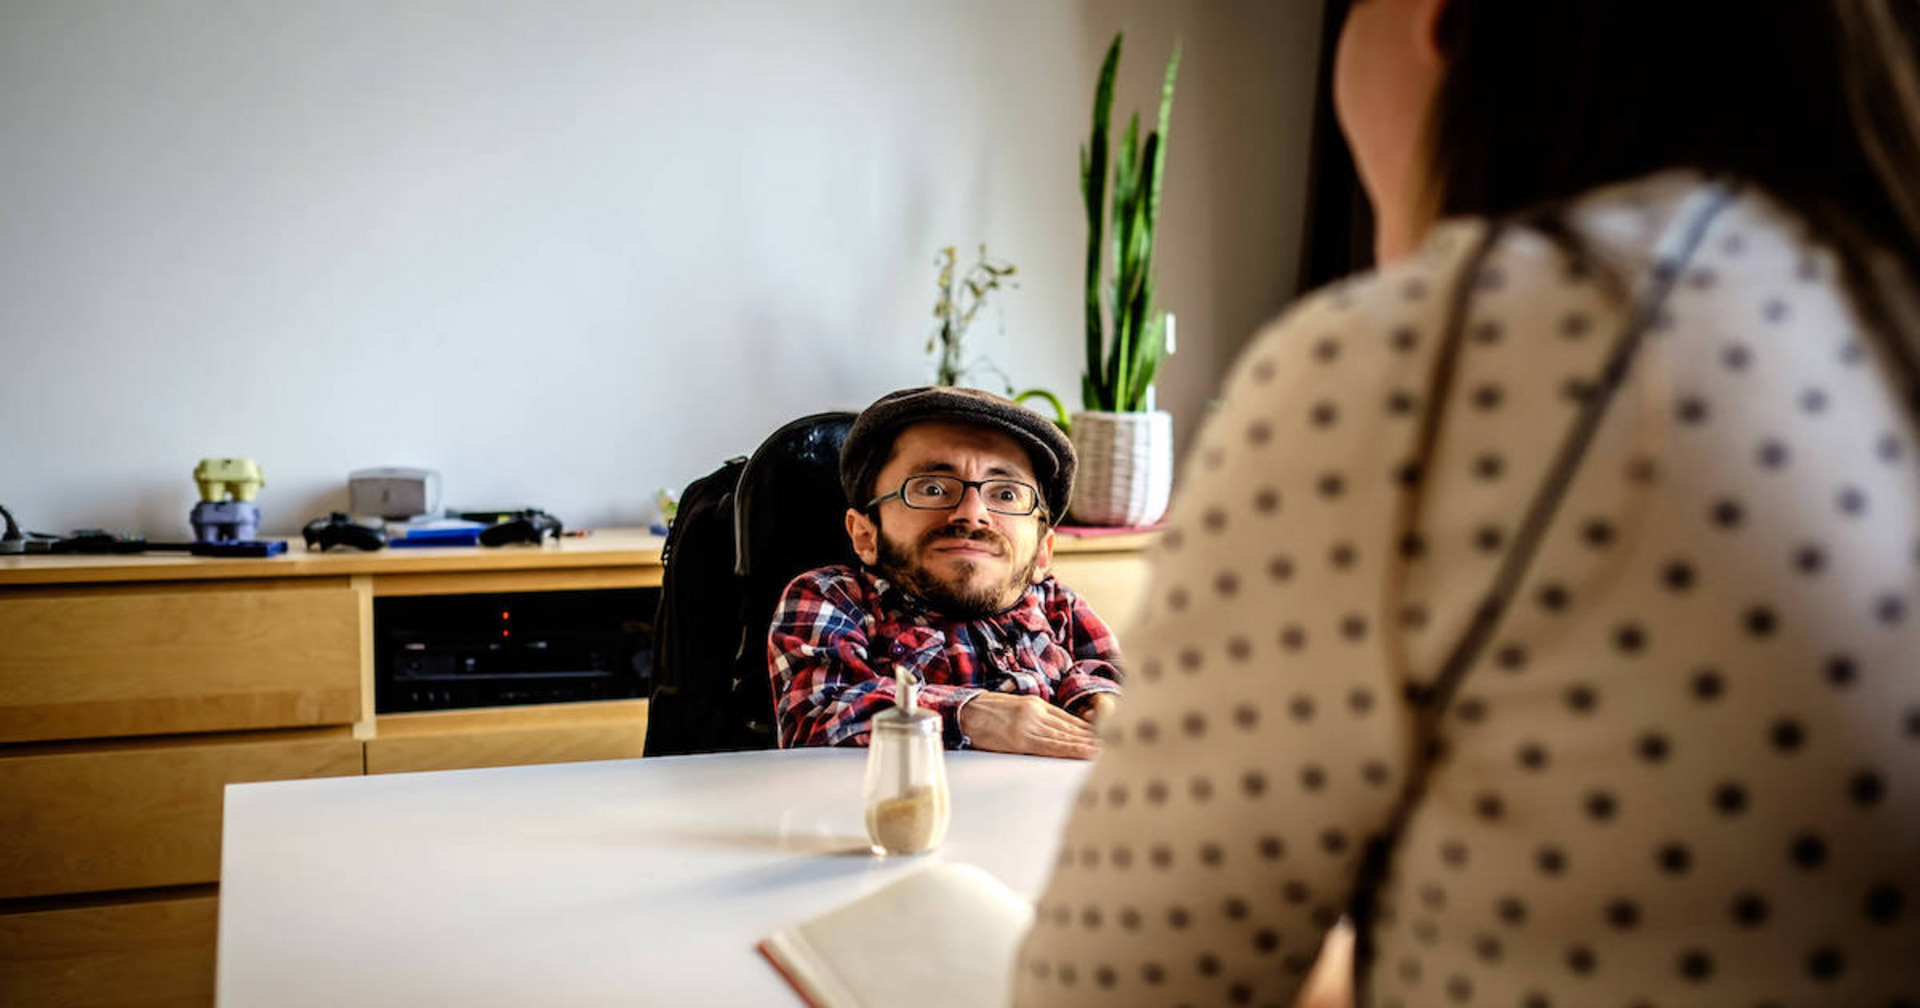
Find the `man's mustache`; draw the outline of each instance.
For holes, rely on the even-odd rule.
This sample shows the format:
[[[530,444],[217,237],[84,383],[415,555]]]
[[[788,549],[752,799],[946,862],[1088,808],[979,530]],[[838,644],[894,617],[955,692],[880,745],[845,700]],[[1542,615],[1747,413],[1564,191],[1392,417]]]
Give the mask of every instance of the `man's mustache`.
[[[950,525],[933,529],[922,535],[917,545],[922,552],[946,542],[981,542],[992,546],[998,556],[1010,555],[1011,544],[1005,537],[989,528]]]

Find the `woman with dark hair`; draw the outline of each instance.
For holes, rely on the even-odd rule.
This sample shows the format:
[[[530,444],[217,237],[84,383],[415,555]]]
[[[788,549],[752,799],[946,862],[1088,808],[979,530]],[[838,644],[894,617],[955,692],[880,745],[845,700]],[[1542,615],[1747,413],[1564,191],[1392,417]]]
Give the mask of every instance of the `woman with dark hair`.
[[[1357,936],[1353,988],[1364,1006],[1920,1005],[1920,497],[1915,416],[1920,380],[1920,12],[1911,0],[1358,0],[1343,30],[1335,102],[1378,218],[1381,269],[1308,297],[1249,346],[1195,447],[1146,607],[1130,631],[1130,696],[1111,717],[1016,973],[1020,1001],[1287,1004],[1343,915]]]

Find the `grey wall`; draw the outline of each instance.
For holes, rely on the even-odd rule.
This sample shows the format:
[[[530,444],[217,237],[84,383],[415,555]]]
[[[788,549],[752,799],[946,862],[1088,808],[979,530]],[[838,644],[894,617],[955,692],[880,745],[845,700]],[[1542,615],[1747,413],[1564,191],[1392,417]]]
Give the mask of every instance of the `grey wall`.
[[[1185,42],[1159,248],[1163,301],[1179,313],[1180,353],[1166,364],[1158,394],[1188,437],[1237,347],[1289,297],[1302,216],[1319,6],[1317,0],[1141,0],[592,2],[588,0],[0,0],[0,499],[30,528],[56,532],[83,525],[184,537],[198,457],[248,454],[264,466],[266,531],[282,533],[345,501],[345,473],[375,464],[437,467],[451,505],[538,503],[574,524],[642,524],[656,486],[683,484],[803,411],[858,407],[888,389],[927,381],[935,250],[984,242],[1020,267],[1020,282],[970,339],[1020,386],[1047,385],[1077,406],[1083,225],[1075,174],[1099,58],[1115,28],[1129,32],[1116,109],[1151,113],[1160,71],[1175,37]]]

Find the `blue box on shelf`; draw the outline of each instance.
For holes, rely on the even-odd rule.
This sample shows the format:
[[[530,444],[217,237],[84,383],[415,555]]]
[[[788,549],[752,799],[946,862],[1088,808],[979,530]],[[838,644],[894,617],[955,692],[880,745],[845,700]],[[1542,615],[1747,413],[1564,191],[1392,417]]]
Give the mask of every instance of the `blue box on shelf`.
[[[388,547],[396,548],[473,546],[477,544],[479,534],[486,526],[479,522],[456,521],[450,520],[418,525],[390,524]]]

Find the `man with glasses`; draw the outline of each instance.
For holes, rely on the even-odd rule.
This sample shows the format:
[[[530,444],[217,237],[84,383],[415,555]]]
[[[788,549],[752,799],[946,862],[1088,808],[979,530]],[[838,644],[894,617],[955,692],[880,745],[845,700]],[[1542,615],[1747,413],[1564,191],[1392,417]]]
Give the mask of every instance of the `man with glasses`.
[[[871,716],[895,703],[894,671],[904,668],[920,683],[919,702],[942,715],[947,746],[1089,759],[1099,751],[1092,725],[1110,710],[1120,690],[1119,653],[1112,633],[1084,601],[1049,575],[1055,522],[1068,506],[1075,464],[1072,444],[1051,421],[1009,400],[977,390],[937,387],[902,390],[880,398],[856,419],[841,454],[841,480],[850,503],[845,525],[861,567],[823,567],[797,577],[782,594],[769,637],[769,661],[781,746],[867,744]]]

